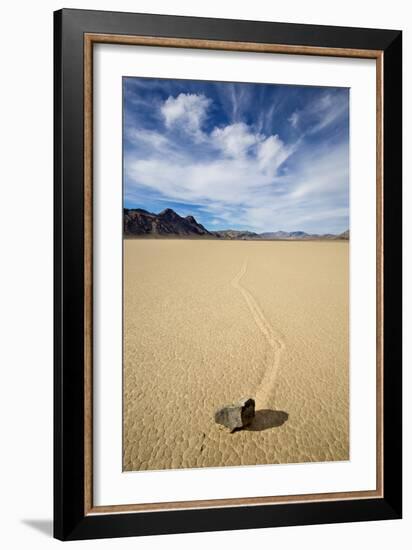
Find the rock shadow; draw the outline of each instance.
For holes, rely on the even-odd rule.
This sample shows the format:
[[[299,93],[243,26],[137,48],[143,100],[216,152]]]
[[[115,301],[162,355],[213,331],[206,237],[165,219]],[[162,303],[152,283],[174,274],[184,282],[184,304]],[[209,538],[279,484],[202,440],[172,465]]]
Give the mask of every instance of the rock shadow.
[[[262,410],[257,410],[251,424],[243,429],[250,431],[261,431],[276,427],[279,427],[285,423],[288,419],[289,415],[287,412],[279,410],[261,409]]]

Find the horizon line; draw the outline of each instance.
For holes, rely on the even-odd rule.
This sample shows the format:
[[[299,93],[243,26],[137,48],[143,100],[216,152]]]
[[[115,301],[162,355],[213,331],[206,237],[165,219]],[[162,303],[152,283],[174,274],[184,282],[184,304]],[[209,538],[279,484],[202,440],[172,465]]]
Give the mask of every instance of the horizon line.
[[[329,235],[338,236],[346,232],[350,231],[350,227],[338,233],[329,231],[325,232],[313,232],[309,233],[301,229],[297,229],[289,231],[281,230],[283,229],[271,230],[267,230],[261,231],[246,229],[233,229],[229,227],[226,227],[222,229],[208,229],[204,224],[199,222],[194,215],[190,214],[183,216],[169,206],[157,213],[153,212],[141,207],[129,207],[123,206],[123,210],[133,210],[139,210],[151,215],[158,216],[168,211],[172,212],[181,218],[186,219],[190,217],[194,219],[197,224],[201,225],[210,233],[216,233],[226,231],[240,232],[244,232],[253,233],[258,235],[262,235],[266,233],[283,233],[287,234],[298,233],[303,233],[310,236],[322,235],[320,236]]]

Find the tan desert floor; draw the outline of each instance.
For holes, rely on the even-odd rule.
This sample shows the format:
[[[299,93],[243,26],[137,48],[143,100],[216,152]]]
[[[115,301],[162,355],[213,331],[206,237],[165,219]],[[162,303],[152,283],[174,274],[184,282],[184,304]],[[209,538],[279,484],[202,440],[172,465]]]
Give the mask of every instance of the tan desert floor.
[[[349,248],[348,242],[272,242],[193,240],[149,240],[137,239],[124,242],[124,470],[147,470],[343,460],[349,459],[348,274]],[[232,434],[213,422],[215,408],[245,396],[256,398],[256,417],[250,428]]]

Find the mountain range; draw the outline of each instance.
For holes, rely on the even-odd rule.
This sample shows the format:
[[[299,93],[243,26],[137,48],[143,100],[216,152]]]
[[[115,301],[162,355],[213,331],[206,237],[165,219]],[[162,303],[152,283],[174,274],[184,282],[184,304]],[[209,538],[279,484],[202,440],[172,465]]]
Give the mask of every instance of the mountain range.
[[[160,237],[205,238],[216,238],[230,240],[299,240],[330,239],[349,240],[349,230],[338,235],[332,234],[310,234],[303,231],[294,231],[290,232],[282,231],[257,233],[249,231],[242,231],[229,229],[217,231],[209,231],[192,216],[182,217],[169,207],[158,214],[152,213],[140,208],[134,209],[124,209],[123,224],[124,222],[124,235],[127,237],[139,237],[143,236]]]

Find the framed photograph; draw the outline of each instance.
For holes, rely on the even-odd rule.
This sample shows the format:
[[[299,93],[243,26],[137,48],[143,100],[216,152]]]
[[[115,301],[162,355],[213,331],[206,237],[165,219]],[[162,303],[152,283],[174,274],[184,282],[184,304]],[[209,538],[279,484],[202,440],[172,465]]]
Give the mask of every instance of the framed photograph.
[[[55,516],[55,537],[66,540],[401,518],[402,503],[401,354],[402,33],[397,31],[75,10],[55,12]]]

